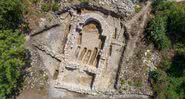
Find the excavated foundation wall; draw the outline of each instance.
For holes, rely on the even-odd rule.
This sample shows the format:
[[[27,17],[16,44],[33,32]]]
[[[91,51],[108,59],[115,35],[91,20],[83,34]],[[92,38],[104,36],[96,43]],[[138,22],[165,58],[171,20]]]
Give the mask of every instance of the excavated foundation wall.
[[[32,66],[40,66],[46,71],[49,78],[49,95],[53,97],[61,97],[72,96],[76,93],[88,95],[103,96],[115,96],[119,97],[126,96],[148,96],[152,95],[152,94],[148,80],[148,71],[143,69],[149,67],[141,67],[144,65],[139,63],[140,67],[135,65],[133,59],[135,46],[138,41],[147,20],[147,14],[150,10],[149,9],[149,3],[143,8],[141,12],[132,17],[130,17],[134,15],[134,6],[131,1],[127,0],[123,0],[91,1],[91,0],[87,3],[79,3],[74,2],[70,3],[67,1],[62,1],[62,5],[63,5],[59,11],[53,15],[50,15],[50,17],[42,18],[38,27],[32,31],[32,32],[29,36],[28,44],[32,55]],[[134,18],[138,15],[138,19]],[[138,84],[138,86],[134,86],[134,84]]]

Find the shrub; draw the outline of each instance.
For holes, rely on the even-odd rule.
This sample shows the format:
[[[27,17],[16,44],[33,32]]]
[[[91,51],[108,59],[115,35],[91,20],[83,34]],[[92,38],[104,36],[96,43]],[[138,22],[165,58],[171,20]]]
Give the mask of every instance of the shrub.
[[[58,3],[53,3],[52,6],[52,11],[54,11],[54,12],[58,10],[59,10],[60,6],[60,4]]]
[[[125,80],[123,79],[121,79],[121,85],[124,85],[125,84]]]
[[[175,2],[167,2],[167,0],[155,0],[155,2],[153,4],[153,12],[156,14],[162,14],[166,16],[167,14],[168,16],[168,14],[171,10],[176,8],[176,6]]]
[[[154,11],[155,18],[151,21],[150,28],[151,35],[152,39],[154,42],[154,44],[159,43],[159,47],[164,45],[167,43],[164,43],[168,37],[169,36],[171,38],[171,42],[173,42],[175,51],[176,51],[175,56],[171,59],[163,59],[158,69],[158,70],[151,72],[151,81],[156,98],[161,99],[185,99],[185,48],[185,8],[184,4],[178,4],[174,2],[166,2],[166,0],[155,0],[159,2],[155,2],[153,6],[154,7]],[[168,33],[168,35],[163,34]],[[158,33],[160,34],[155,34]]]
[[[140,80],[135,80],[133,84],[133,86],[138,87],[142,87],[143,85],[142,81]]]
[[[159,49],[164,49],[169,48],[170,44],[170,41],[166,33],[167,29],[166,31],[167,24],[166,21],[166,17],[159,16],[155,16],[155,18],[153,18],[149,25],[150,37],[154,43],[157,47]]]
[[[166,73],[160,70],[158,70],[150,72],[151,79],[151,83],[153,88],[155,98],[161,99],[165,99],[165,95],[166,89],[168,86],[167,77]]]
[[[60,3],[59,3],[55,1],[56,2],[49,2],[43,3],[41,7],[42,11],[47,12],[51,11],[51,10],[55,12],[55,11],[59,10],[60,6]]]
[[[173,85],[170,84],[170,81],[168,77],[164,71],[158,70],[156,71],[151,72],[151,79],[152,77],[151,81],[154,93],[154,97],[157,99],[170,99],[168,98],[173,99],[178,99],[174,97],[178,97],[177,96],[173,89],[172,90]]]
[[[43,3],[41,7],[42,11],[46,12],[50,11],[51,5],[48,3],[44,3],[44,5]]]
[[[23,45],[24,41],[24,37],[23,36],[20,32],[11,30],[0,30],[0,97],[14,93],[14,90],[17,88],[18,84],[19,83],[17,83],[20,76],[21,69],[24,65],[25,64],[24,57],[25,50]]]
[[[142,7],[140,5],[136,5],[135,8],[135,12],[137,13],[141,11]]]
[[[36,4],[40,2],[40,0],[29,0],[33,3]]]
[[[156,5],[155,2],[153,7],[154,11],[154,14],[157,15],[163,16],[167,18],[166,22],[167,24],[167,29],[166,27],[167,32],[171,33],[172,35],[173,33],[173,36],[176,36],[171,38],[175,38],[177,40],[174,42],[177,42],[181,41],[179,42],[185,43],[185,39],[183,39],[185,36],[185,8],[184,4],[178,4],[174,2],[165,2],[168,0],[157,0],[158,2]]]
[[[4,96],[8,96],[17,92],[18,87],[20,83],[20,76],[22,67],[25,65],[24,54],[25,56],[25,50],[23,45],[24,43],[24,37],[22,33],[21,33],[17,30],[21,24],[23,20],[23,15],[22,15],[24,8],[22,3],[21,0],[0,0],[0,44],[0,99]]]
[[[177,54],[182,55],[185,53],[185,43],[178,43],[175,45],[175,49],[177,53]]]
[[[167,72],[169,76],[178,78],[179,77],[185,77],[185,59],[184,55],[180,55],[178,54],[174,56],[172,60],[172,64],[171,62],[170,67],[166,72]]]
[[[20,23],[23,16],[22,17],[23,8],[24,8],[20,0],[0,0],[0,29],[5,28],[14,28],[14,29],[18,27]]]
[[[171,61],[168,57],[167,59],[166,57],[166,53],[164,53],[165,55],[164,55],[161,63],[160,64],[159,69],[163,70],[164,71],[168,70],[169,69],[172,62]],[[165,57],[164,58],[164,56],[165,56]]]
[[[178,6],[177,8],[172,10],[169,16],[168,21],[168,32],[170,32],[174,34],[176,41],[174,42],[178,42],[185,43],[185,38],[184,40],[185,36],[185,7],[183,6]]]
[[[185,64],[185,59],[181,56],[177,55],[171,60],[165,60],[165,62],[161,62],[163,63],[159,65],[161,65],[165,64],[168,68],[163,70],[161,68],[155,71],[150,72],[150,77],[154,93],[154,97],[155,95],[157,99],[184,99],[185,97],[185,84],[184,86],[185,80],[185,75],[184,76],[183,72],[185,73],[185,67],[182,65]],[[163,67],[165,66],[161,66],[159,67]],[[167,66],[168,65],[170,66]]]

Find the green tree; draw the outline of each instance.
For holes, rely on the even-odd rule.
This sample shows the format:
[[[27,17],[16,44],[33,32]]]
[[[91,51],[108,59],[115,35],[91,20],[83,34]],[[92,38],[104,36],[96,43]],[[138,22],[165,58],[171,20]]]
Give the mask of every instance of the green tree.
[[[185,65],[185,58],[182,56],[177,55],[171,60],[166,60],[161,62],[160,68],[157,69],[159,70],[153,71],[151,73],[151,81],[154,93],[154,96],[158,99],[184,99],[185,97]]]
[[[150,33],[150,37],[154,43],[157,47],[159,49],[164,49],[169,48],[170,44],[170,41],[166,33],[168,31],[166,30],[167,26],[166,17],[159,16],[155,16],[150,23],[149,28]]]
[[[23,14],[23,7],[24,9],[22,2],[19,0],[0,0],[0,98],[2,98],[4,96],[8,96],[12,94],[15,94],[18,88],[17,86],[19,85],[18,82],[20,80],[21,70],[22,68],[25,64],[25,60],[24,55],[25,57],[24,41],[24,36],[20,31],[19,33],[18,28],[22,21],[23,17],[22,12]]]
[[[185,34],[185,6],[178,5],[180,6],[176,7],[176,9],[171,10],[171,12],[168,18],[168,32],[169,32],[173,33],[176,39],[175,43],[176,42],[178,42],[185,43],[185,38],[184,40]]]
[[[169,59],[163,56],[162,62],[161,63],[156,71],[151,72],[151,81],[156,98],[161,99],[185,99],[185,38],[185,4],[183,4],[172,2],[167,2],[167,0],[156,0],[156,1],[153,6],[153,10],[155,17],[151,22],[150,26],[150,36],[152,37],[152,41],[159,46],[156,47],[164,46],[168,43],[165,43],[167,37],[171,39],[168,39],[172,42],[173,46],[172,48],[177,52],[173,53],[176,55],[173,58]]]
[[[20,0],[0,0],[0,29],[5,28],[9,28],[16,29],[22,20],[20,20],[24,17],[22,16],[23,8],[24,8],[23,5]]]
[[[9,30],[0,30],[0,97],[7,95],[12,94],[14,89],[16,89],[17,85],[18,85],[17,82],[20,76],[21,69],[25,64],[24,56],[25,51],[23,43],[24,43],[24,38],[23,34],[17,31]]]

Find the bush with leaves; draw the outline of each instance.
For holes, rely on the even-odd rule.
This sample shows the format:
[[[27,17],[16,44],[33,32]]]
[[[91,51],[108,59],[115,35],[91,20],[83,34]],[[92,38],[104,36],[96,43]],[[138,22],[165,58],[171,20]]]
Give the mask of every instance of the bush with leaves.
[[[185,36],[185,4],[178,4],[175,2],[167,2],[167,0],[156,0],[156,1],[153,5],[153,11],[155,16],[153,20],[151,21],[149,26],[151,34],[152,39],[159,49],[162,49],[167,47],[169,42],[167,41],[170,41],[166,39],[171,38],[173,43],[174,44],[181,44],[181,45],[185,43],[185,39],[183,39]],[[165,36],[164,34],[166,34],[166,38]],[[158,41],[160,42],[155,42]],[[158,35],[159,34],[161,35]]]
[[[23,5],[20,0],[0,0],[0,29],[5,28],[9,28],[16,29],[21,21],[22,21],[23,15],[22,17],[23,7],[24,9]]]
[[[52,12],[58,11],[60,7],[60,3],[57,1],[47,1],[49,2],[44,2],[41,7],[42,11],[45,12],[54,11]]]
[[[171,61],[170,59],[162,61],[162,62],[160,66],[157,70],[150,72],[151,77],[151,81],[154,93],[155,98],[160,99],[184,99],[185,97],[185,57],[180,55],[176,55]]]
[[[163,15],[167,16],[169,13],[170,11],[171,13],[171,10],[176,8],[176,3],[174,2],[167,2],[167,0],[155,0],[155,2],[153,4],[153,10],[154,14]]]
[[[60,4],[56,2],[52,4],[52,11],[54,11],[54,12],[58,10],[59,10],[60,6]]]
[[[155,16],[150,23],[149,32],[150,30],[150,37],[154,43],[157,47],[157,48],[162,49],[164,49],[169,48],[170,44],[170,41],[166,33],[167,29],[166,31],[167,26],[166,17],[159,16]]]
[[[20,76],[21,69],[25,64],[24,56],[25,50],[23,45],[24,41],[24,36],[19,31],[9,30],[0,30],[0,97],[8,95],[13,94],[14,91],[17,87],[17,82]]]
[[[9,96],[16,93],[19,85],[20,85],[20,80],[21,70],[22,68],[25,64],[25,60],[24,55],[25,57],[24,41],[24,37],[22,33],[18,31],[19,25],[21,24],[23,17],[22,13],[23,13],[24,8],[22,3],[21,0],[0,0],[0,44],[0,99],[4,96]]]
[[[185,99],[185,38],[185,4],[181,4],[173,2],[167,2],[167,0],[155,0],[158,2],[155,2],[153,6],[154,12],[155,17],[151,22],[149,30],[150,36],[151,36],[154,43],[158,45],[157,47],[160,48],[164,48],[160,46],[166,46],[164,42],[167,40],[163,38],[170,38],[169,40],[173,43],[172,48],[176,51],[175,55],[172,59],[163,59],[161,64],[159,65],[157,70],[152,72],[151,73],[151,81],[153,88],[155,95],[154,93],[155,98],[160,99]],[[166,54],[165,57],[166,58]]]
[[[170,32],[174,34],[176,40],[175,43],[178,42],[185,43],[185,38],[184,40],[185,36],[185,3],[182,7],[182,5],[180,5],[171,11],[171,12],[168,18],[168,32]]]
[[[158,0],[158,2],[155,6],[154,4],[153,10],[154,8],[154,14],[157,16],[166,17],[166,25],[167,23],[166,31],[171,34],[173,34],[173,40],[175,39],[174,43],[180,43],[178,42],[185,43],[185,39],[183,39],[185,36],[185,4],[178,4],[175,2],[168,2],[165,0]]]
[[[42,11],[46,12],[50,11],[51,6],[50,8],[51,5],[48,3],[44,3],[44,5],[43,3],[41,7]]]

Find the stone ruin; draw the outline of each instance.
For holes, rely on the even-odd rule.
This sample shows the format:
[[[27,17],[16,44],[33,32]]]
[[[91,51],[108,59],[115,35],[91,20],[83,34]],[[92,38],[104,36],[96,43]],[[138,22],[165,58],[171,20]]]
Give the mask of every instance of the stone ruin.
[[[70,92],[92,95],[120,95],[119,90],[120,83],[119,82],[120,68],[122,63],[123,57],[124,52],[126,48],[128,38],[125,29],[126,19],[130,10],[129,8],[132,4],[130,1],[129,4],[125,5],[127,9],[121,12],[113,10],[98,6],[97,4],[91,5],[82,4],[78,5],[72,5],[63,8],[57,13],[53,17],[53,15],[48,18],[42,18],[37,30],[36,28],[30,35],[29,43],[33,61],[32,64],[34,66],[41,66],[45,70],[46,70],[49,77],[49,94],[52,96],[61,96],[61,97],[69,95]],[[123,3],[128,0],[119,1],[115,0],[116,4]],[[116,6],[113,2],[111,6]],[[130,91],[130,95],[135,92]],[[122,8],[120,5],[118,8]]]
[[[97,92],[95,91],[100,91],[104,92],[108,90],[109,89],[113,89],[120,59],[121,52],[122,48],[124,45],[123,40],[124,40],[123,36],[120,31],[124,32],[121,28],[120,24],[116,24],[119,26],[113,28],[113,27],[110,26],[116,23],[107,23],[110,18],[108,19],[104,18],[100,15],[95,13],[86,13],[79,15],[73,22],[70,28],[70,31],[67,37],[67,41],[65,45],[63,57],[61,61],[59,70],[59,74],[57,78],[57,82],[56,87],[59,88],[64,88],[73,91],[91,94],[95,94]]]

